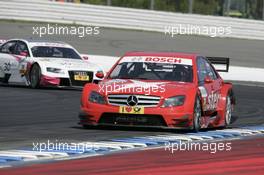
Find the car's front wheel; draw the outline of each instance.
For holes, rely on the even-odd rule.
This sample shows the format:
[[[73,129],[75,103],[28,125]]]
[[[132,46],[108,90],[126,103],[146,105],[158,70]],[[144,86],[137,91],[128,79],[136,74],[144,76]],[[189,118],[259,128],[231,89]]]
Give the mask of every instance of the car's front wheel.
[[[201,128],[201,118],[202,116],[201,103],[199,99],[200,98],[196,98],[195,104],[194,106],[193,121],[193,130],[194,132],[198,132]]]
[[[40,65],[34,64],[31,70],[30,75],[30,84],[31,88],[39,88],[40,84],[41,76],[41,68],[38,66]]]

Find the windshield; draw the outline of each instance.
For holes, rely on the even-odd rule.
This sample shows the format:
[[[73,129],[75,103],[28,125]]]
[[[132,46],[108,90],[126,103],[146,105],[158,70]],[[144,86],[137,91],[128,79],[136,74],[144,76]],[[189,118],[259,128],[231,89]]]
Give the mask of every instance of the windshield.
[[[73,50],[74,49],[69,48],[59,47],[41,46],[35,46],[31,48],[33,56],[34,57],[50,57],[61,58],[78,59],[83,59],[79,56],[80,55]]]
[[[109,77],[109,78],[120,79],[135,79],[156,80],[162,80],[175,81],[188,82],[192,82],[193,80],[193,75],[192,66],[190,65],[173,64],[159,63],[137,62],[124,62],[119,64],[118,64],[111,73]]]

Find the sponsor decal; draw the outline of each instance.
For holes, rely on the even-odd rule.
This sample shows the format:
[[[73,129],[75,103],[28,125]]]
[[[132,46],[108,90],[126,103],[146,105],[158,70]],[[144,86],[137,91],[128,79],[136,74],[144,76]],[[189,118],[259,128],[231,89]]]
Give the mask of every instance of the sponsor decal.
[[[19,71],[22,77],[23,76],[26,74],[27,70],[26,65],[24,64],[22,64]]]
[[[118,122],[136,122],[145,123],[147,122],[147,118],[145,117],[140,117],[137,115],[136,115],[132,117],[128,116],[120,116],[116,117],[116,123],[115,121],[116,125]]]
[[[209,95],[205,87],[201,86],[199,88],[201,95],[201,96],[203,100],[203,109],[206,111],[208,111],[216,109],[217,107],[218,102],[221,96],[218,92],[211,92]]]
[[[119,109],[119,113],[132,114],[144,114],[144,107],[140,107],[136,106],[137,107],[131,106],[120,106]]]
[[[186,58],[170,57],[148,56],[137,56],[139,57],[133,56],[126,56],[128,57],[123,57],[123,58],[120,62],[120,63],[125,62],[143,62],[154,63],[158,63],[175,64],[192,65],[193,65],[192,60],[193,59]]]
[[[132,57],[132,62],[141,62],[145,59],[142,57],[134,57],[133,59]]]
[[[206,111],[211,110],[213,110],[217,108],[217,106],[220,96],[220,94],[216,92],[214,94],[213,92],[208,96],[207,101],[208,101],[205,109]]]
[[[182,62],[182,58],[165,57],[146,57],[145,60],[145,62],[159,62],[164,63],[162,62],[167,63],[177,63],[181,64]]]

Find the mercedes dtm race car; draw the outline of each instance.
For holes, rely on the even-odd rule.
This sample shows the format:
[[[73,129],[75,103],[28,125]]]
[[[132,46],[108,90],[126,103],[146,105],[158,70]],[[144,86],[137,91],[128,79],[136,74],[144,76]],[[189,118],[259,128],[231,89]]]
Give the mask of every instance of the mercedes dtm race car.
[[[231,83],[224,82],[212,64],[223,64],[225,69],[221,71],[228,71],[229,65],[229,58],[207,58],[199,55],[193,54],[166,52],[155,53],[145,52],[131,52],[124,55],[113,67],[103,80],[98,84],[89,83],[85,85],[81,100],[80,124],[85,127],[89,125],[118,125],[141,126],[153,126],[192,129],[196,131],[202,128],[226,126],[230,124],[231,120],[233,107],[235,103],[235,99]]]
[[[0,83],[17,84],[21,84],[37,88],[41,86],[84,86],[85,83],[99,81],[103,76],[102,70],[99,66],[87,61],[87,56],[81,56],[78,51],[68,44],[61,42],[40,41],[34,40],[13,39],[5,42],[0,46]]]

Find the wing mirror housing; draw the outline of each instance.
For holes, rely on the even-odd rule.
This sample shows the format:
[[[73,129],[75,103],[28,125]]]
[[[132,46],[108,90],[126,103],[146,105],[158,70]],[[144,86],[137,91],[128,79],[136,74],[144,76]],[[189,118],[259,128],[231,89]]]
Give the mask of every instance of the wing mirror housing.
[[[96,77],[101,79],[104,78],[104,73],[102,71],[98,71],[95,75]]]

